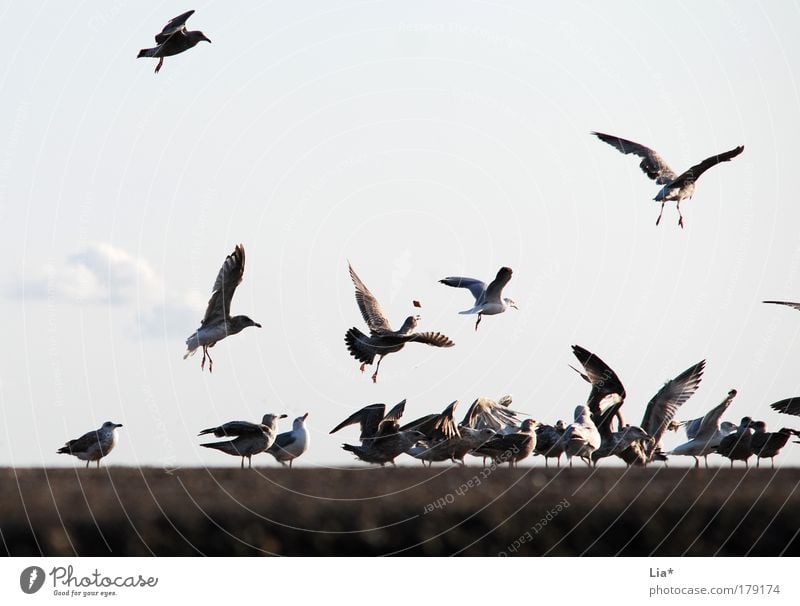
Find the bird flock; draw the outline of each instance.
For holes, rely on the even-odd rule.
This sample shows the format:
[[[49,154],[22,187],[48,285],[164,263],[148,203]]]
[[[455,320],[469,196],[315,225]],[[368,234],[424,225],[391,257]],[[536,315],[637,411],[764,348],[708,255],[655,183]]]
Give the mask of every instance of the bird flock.
[[[647,403],[640,425],[625,424],[622,409],[627,394],[617,374],[599,357],[577,344],[571,348],[582,369],[573,368],[591,386],[587,401],[575,407],[571,424],[560,420],[551,425],[538,422],[530,414],[511,409],[511,396],[475,399],[459,423],[455,419],[458,400],[450,403],[442,410],[401,425],[406,403],[404,399],[387,411],[384,403],[369,404],[353,413],[330,431],[331,435],[354,424],[360,427],[359,444],[344,443],[342,448],[363,462],[385,466],[404,454],[420,460],[424,466],[443,461],[465,464],[467,455],[513,467],[529,456],[543,456],[547,467],[550,459],[566,457],[571,467],[575,458],[595,467],[602,458],[617,457],[630,466],[643,466],[675,456],[693,456],[697,468],[711,453],[748,464],[750,458],[773,460],[792,437],[800,437],[800,431],[786,427],[770,433],[765,423],[745,415],[738,424],[723,419],[738,392],[732,388],[720,403],[699,419],[676,421],[681,406],[697,391],[706,365],[703,359],[665,383]],[[408,316],[398,330],[394,330],[376,298],[348,262],[349,275],[355,290],[356,302],[369,334],[354,326],[346,330],[344,339],[347,350],[362,370],[375,363],[372,381],[376,383],[382,359],[414,342],[440,348],[454,347],[454,341],[439,332],[417,332],[420,315]],[[198,435],[229,439],[199,445],[241,458],[241,467],[255,455],[266,452],[288,467],[309,449],[308,413],[294,419],[291,432],[278,433],[278,422],[288,415],[267,413],[260,422],[232,421],[200,431]],[[231,315],[231,302],[245,270],[245,248],[240,243],[225,259],[216,276],[207,308],[199,327],[186,340],[185,359],[202,349],[201,370],[214,371],[209,349],[224,339],[261,324],[244,315]],[[678,174],[654,150],[635,142],[599,132],[590,133],[623,153],[641,157],[640,169],[661,187],[654,199],[662,205],[655,225],[660,223],[666,202],[676,201],[679,227],[685,227],[680,202],[693,197],[697,179],[708,169],[741,155],[744,145],[710,157]],[[459,314],[476,315],[475,331],[485,315],[497,315],[519,307],[502,293],[514,274],[510,267],[501,267],[492,281],[449,275],[438,282],[449,287],[468,289],[475,304]],[[187,31],[186,22],[196,11],[190,10],[170,20],[155,38],[157,46],[140,50],[137,57],[159,58],[154,72],[159,73],[166,57],[185,52],[202,41],[211,42],[201,31]],[[107,421],[100,428],[68,442],[57,451],[96,465],[115,448],[121,424]],[[685,430],[687,441],[666,452],[661,446],[665,432]],[[771,405],[778,412],[800,416],[800,398],[789,398]],[[765,302],[800,309],[800,303],[770,300]]]

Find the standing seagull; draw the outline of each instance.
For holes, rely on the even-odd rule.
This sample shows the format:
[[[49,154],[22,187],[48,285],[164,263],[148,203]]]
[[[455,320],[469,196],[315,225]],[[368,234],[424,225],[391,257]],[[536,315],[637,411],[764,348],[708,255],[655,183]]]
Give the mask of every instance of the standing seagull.
[[[147,49],[141,49],[136,58],[147,57],[158,57],[159,61],[155,69],[155,73],[159,72],[163,64],[164,57],[178,54],[191,48],[201,41],[212,42],[200,31],[187,31],[185,25],[186,21],[196,11],[190,10],[169,21],[162,31],[154,37],[158,46]]]
[[[685,426],[689,440],[673,449],[666,455],[679,455],[692,456],[695,460],[695,468],[699,468],[699,456],[704,457],[706,469],[708,465],[708,454],[715,452],[722,439],[737,427],[727,422],[719,422],[722,416],[728,408],[737,394],[736,389],[731,389],[726,397],[722,402],[700,418],[682,423],[684,424],[672,422],[669,428],[677,430],[681,425]]]
[[[493,315],[505,312],[510,307],[519,309],[513,299],[501,297],[503,289],[512,277],[512,269],[508,267],[502,267],[498,272],[495,278],[488,286],[481,280],[464,277],[447,277],[438,281],[448,286],[468,289],[475,299],[475,304],[471,309],[459,312],[461,314],[479,314],[474,330],[477,330],[483,315]]]
[[[355,287],[355,297],[362,315],[370,330],[370,336],[366,335],[355,327],[348,330],[345,336],[345,342],[351,355],[362,363],[359,369],[363,372],[366,365],[373,363],[375,356],[379,356],[375,372],[372,376],[372,381],[376,382],[380,364],[384,356],[401,350],[407,342],[417,342],[439,347],[451,347],[455,344],[446,336],[438,332],[429,332],[417,333],[413,332],[421,316],[408,316],[399,331],[392,330],[384,313],[377,300],[363,283],[350,265],[348,264],[350,275]]]
[[[240,243],[235,249],[225,260],[216,278],[204,317],[199,328],[186,340],[187,350],[184,359],[194,354],[197,348],[203,347],[203,358],[201,362],[201,371],[204,367],[206,357],[209,361],[209,372],[212,371],[213,361],[208,353],[208,349],[224,338],[238,333],[247,327],[253,326],[261,328],[260,324],[243,315],[231,317],[230,312],[231,303],[235,290],[242,280],[245,262],[245,252],[243,247]]]
[[[122,425],[107,421],[97,430],[88,432],[79,438],[68,441],[65,445],[56,452],[62,454],[70,454],[76,456],[78,459],[87,461],[86,466],[88,469],[90,461],[96,461],[98,469],[99,467],[100,459],[110,453],[116,445],[117,437],[117,428],[124,426]]]
[[[680,202],[687,198],[691,199],[694,193],[696,181],[705,171],[721,162],[730,160],[743,152],[745,146],[739,146],[729,151],[707,158],[679,175],[672,170],[657,152],[640,144],[611,135],[595,132],[591,132],[601,140],[611,145],[624,154],[634,154],[643,158],[639,166],[646,175],[658,184],[663,186],[654,199],[661,203],[661,211],[655,225],[659,225],[665,203],[669,201],[676,201],[679,214],[679,225],[683,229],[683,219],[680,209]]]
[[[241,468],[244,469],[244,459],[248,458],[249,468],[252,468],[251,457],[268,449],[274,443],[277,431],[277,421],[288,415],[265,414],[262,419],[262,423],[258,424],[245,421],[232,421],[217,427],[202,430],[198,435],[212,434],[217,437],[228,437],[235,436],[234,440],[201,444],[201,446],[218,450],[227,454],[242,457]]]
[[[292,430],[278,435],[273,443],[266,451],[285,467],[287,460],[291,469],[293,460],[302,455],[308,448],[310,439],[308,431],[304,424],[308,416],[308,412],[303,415],[294,419]]]
[[[588,406],[579,404],[574,411],[574,422],[567,427],[561,439],[565,453],[569,461],[570,467],[572,467],[572,457],[578,456],[591,467],[591,455],[601,446],[601,436],[592,419]]]

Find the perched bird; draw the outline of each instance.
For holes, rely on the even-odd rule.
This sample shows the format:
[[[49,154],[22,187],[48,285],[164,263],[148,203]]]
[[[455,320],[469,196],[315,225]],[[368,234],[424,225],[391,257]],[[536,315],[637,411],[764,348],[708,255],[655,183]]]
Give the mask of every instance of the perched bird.
[[[735,460],[743,460],[748,468],[748,458],[753,455],[753,451],[751,443],[753,421],[749,416],[745,416],[741,421],[739,426],[735,432],[730,434],[722,439],[716,449],[716,453],[731,459],[731,469]]]
[[[618,416],[622,402],[615,402],[604,408],[596,421],[596,425],[601,437],[601,444],[591,455],[592,462],[596,465],[600,459],[612,456],[624,457],[629,449],[640,443],[648,443],[651,438],[642,427],[627,425],[620,427],[616,432],[612,430],[612,424],[613,418]],[[631,464],[626,459],[626,463]]]
[[[199,347],[203,347],[203,358],[201,362],[201,371],[204,367],[206,357],[209,361],[209,372],[212,372],[213,362],[207,350],[224,338],[238,333],[245,328],[252,326],[261,328],[260,324],[243,315],[235,316],[230,316],[230,307],[235,290],[242,280],[245,262],[245,252],[243,247],[240,243],[235,249],[225,260],[217,275],[201,326],[186,341],[187,349],[184,359],[194,354]]]
[[[536,427],[537,440],[534,449],[536,454],[541,455],[545,458],[546,468],[548,465],[548,458],[557,458],[558,467],[560,468],[560,458],[564,453],[564,445],[562,441],[562,437],[566,428],[563,420],[558,420],[555,426],[541,424]]]
[[[481,280],[464,277],[445,277],[438,282],[452,287],[467,288],[475,299],[474,307],[458,313],[462,314],[479,314],[474,328],[477,330],[483,315],[496,315],[504,312],[510,307],[518,310],[517,304],[511,299],[502,297],[502,291],[513,275],[512,269],[508,267],[502,267],[498,272],[495,278],[488,286]]]
[[[56,452],[59,454],[70,454],[77,457],[80,460],[87,461],[86,466],[88,469],[90,461],[95,461],[99,469],[100,459],[109,454],[116,444],[117,440],[117,429],[124,425],[106,421],[99,429],[92,431],[86,433],[79,438],[68,441],[68,442]]]
[[[568,425],[562,437],[563,448],[572,468],[572,457],[579,457],[591,467],[591,455],[601,444],[601,436],[593,421],[587,405],[578,405],[574,413],[574,422]]]
[[[787,428],[782,428],[777,432],[767,432],[767,427],[765,422],[761,421],[753,422],[753,433],[751,437],[751,448],[753,452],[757,457],[757,462],[756,466],[759,468],[760,458],[769,458],[771,461],[771,466],[774,470],[774,458],[787,443],[790,438],[794,435],[800,437],[800,432]]]
[[[411,447],[407,453],[422,461],[423,465],[427,462],[430,466],[434,462],[450,460],[456,461],[456,452],[460,450],[462,441],[460,429],[456,424],[453,417],[458,401],[454,401],[448,405],[442,413],[436,414],[430,414],[408,423],[401,427],[400,431],[416,430],[421,432],[424,436],[417,445]],[[463,465],[463,454],[460,458]]]
[[[349,329],[345,336],[345,342],[351,355],[362,363],[359,369],[363,372],[366,365],[371,365],[377,354],[378,360],[372,379],[376,383],[380,364],[384,356],[399,351],[409,342],[417,342],[439,347],[451,347],[455,344],[446,336],[438,332],[425,332],[419,333],[413,332],[421,317],[417,315],[407,317],[399,332],[392,330],[384,312],[376,299],[363,283],[349,264],[350,275],[355,287],[356,300],[363,317],[369,328],[370,336],[366,335],[355,327]]]
[[[705,360],[702,360],[666,383],[649,402],[644,413],[640,427],[650,438],[634,441],[629,447],[617,455],[629,465],[644,465],[657,460],[666,460],[661,450],[661,440],[666,430],[680,406],[688,400],[698,389],[701,381],[705,366]]]
[[[276,437],[278,420],[287,417],[286,415],[265,414],[260,424],[243,421],[231,421],[219,426],[202,430],[198,435],[212,434],[217,437],[236,437],[233,440],[200,444],[204,447],[218,450],[233,456],[238,456],[242,457],[241,468],[244,469],[244,459],[248,458],[248,467],[252,468],[252,456],[265,451],[271,447]]]
[[[675,430],[682,425],[686,428],[688,441],[672,449],[667,455],[675,455],[692,456],[695,460],[695,468],[699,467],[699,456],[704,457],[707,469],[708,465],[707,456],[715,451],[722,439],[737,428],[734,424],[726,422],[721,423],[720,419],[730,405],[737,394],[736,389],[731,389],[724,400],[701,418],[681,423],[673,423]]]
[[[293,427],[291,431],[278,434],[274,442],[266,451],[285,467],[287,461],[290,469],[292,466],[293,460],[305,453],[309,446],[310,438],[305,422],[309,413],[307,413],[294,419],[293,423]]]
[[[624,154],[634,154],[643,158],[639,166],[646,175],[658,184],[663,186],[654,199],[661,203],[661,211],[656,222],[658,226],[662,215],[665,203],[669,201],[676,201],[679,215],[679,224],[683,229],[683,219],[680,209],[680,202],[693,196],[697,179],[707,170],[721,162],[729,161],[743,152],[744,146],[739,146],[729,151],[712,156],[693,166],[679,175],[670,168],[657,152],[640,144],[611,135],[597,132],[591,132],[601,140],[611,145]]]
[[[404,411],[406,400],[403,400],[385,414],[385,405],[381,403],[369,405],[356,412],[334,428],[330,433],[332,434],[347,426],[359,423],[361,431],[360,435],[361,445],[343,444],[343,449],[354,454],[363,461],[383,466],[387,463],[395,464],[394,459],[405,452],[417,442],[425,437],[423,433],[415,429],[400,431],[399,421]]]
[[[475,454],[491,458],[496,464],[508,462],[510,467],[516,467],[518,462],[526,458],[533,452],[537,442],[536,426],[537,422],[533,419],[525,419],[516,433],[496,434],[475,450]]]
[[[200,41],[212,42],[200,31],[187,31],[185,24],[188,19],[195,11],[190,10],[169,21],[162,31],[155,36],[156,47],[140,50],[137,57],[158,57],[159,61],[155,69],[155,73],[159,72],[163,64],[164,57],[179,54],[193,47]]]

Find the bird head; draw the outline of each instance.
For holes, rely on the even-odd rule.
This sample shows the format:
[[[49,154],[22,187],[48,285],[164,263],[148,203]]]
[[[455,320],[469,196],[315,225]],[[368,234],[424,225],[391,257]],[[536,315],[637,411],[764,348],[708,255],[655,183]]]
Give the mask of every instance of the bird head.
[[[124,426],[121,424],[114,423],[110,421],[107,421],[103,423],[103,428],[115,429]]]
[[[245,328],[253,326],[255,327],[262,328],[261,324],[256,322],[247,316],[242,315],[231,318],[230,325],[230,334],[234,334],[241,331]]]
[[[199,31],[192,31],[190,32],[186,32],[192,42],[196,44],[201,41],[205,41],[211,43],[211,40],[207,38],[203,32]]]
[[[407,334],[413,332],[421,318],[421,315],[415,315],[411,316],[408,316],[404,322],[401,328],[398,332],[402,334]]]

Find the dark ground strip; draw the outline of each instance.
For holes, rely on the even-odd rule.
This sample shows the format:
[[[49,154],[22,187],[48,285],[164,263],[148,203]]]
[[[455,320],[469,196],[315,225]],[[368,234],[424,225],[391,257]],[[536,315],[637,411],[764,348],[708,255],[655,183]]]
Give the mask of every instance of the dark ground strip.
[[[159,469],[110,468],[0,470],[0,547],[11,556],[242,555],[470,555],[643,556],[708,555],[800,555],[800,469],[763,470],[608,469],[585,470],[527,468],[484,470],[479,467],[326,470],[322,469],[185,469],[169,474]]]

